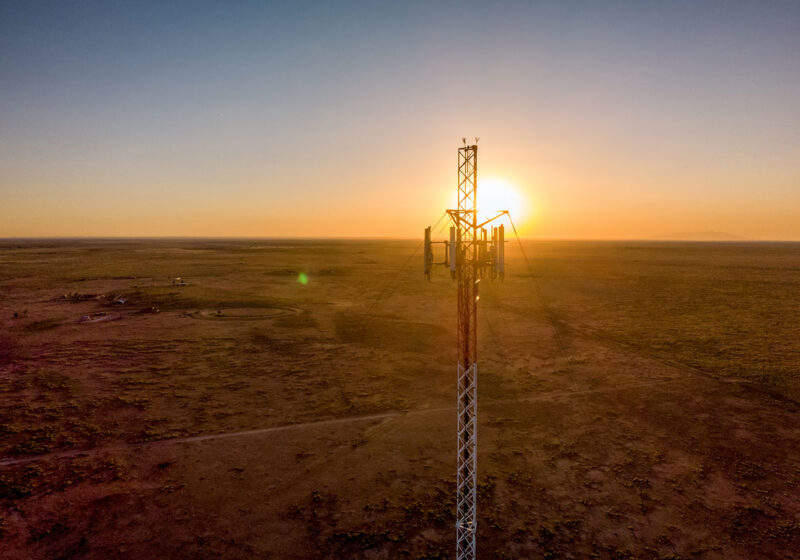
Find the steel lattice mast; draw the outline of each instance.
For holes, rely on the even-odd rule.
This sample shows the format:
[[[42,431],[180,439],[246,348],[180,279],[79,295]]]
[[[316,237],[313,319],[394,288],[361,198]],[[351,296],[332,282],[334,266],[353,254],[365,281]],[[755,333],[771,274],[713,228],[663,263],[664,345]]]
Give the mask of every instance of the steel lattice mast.
[[[430,281],[433,264],[450,267],[451,276],[457,281],[458,318],[457,325],[457,478],[456,513],[456,560],[474,560],[476,556],[477,420],[477,310],[479,281],[484,275],[502,280],[505,272],[504,259],[504,226],[492,227],[490,239],[484,226],[509,213],[499,209],[497,215],[478,224],[477,201],[477,137],[474,145],[465,145],[458,150],[458,208],[447,210],[453,224],[450,230],[449,241],[434,241],[430,225],[425,229],[424,246],[424,273]],[[433,244],[445,244],[443,261],[435,262]]]
[[[476,555],[476,542],[477,428],[477,309],[479,279],[478,275],[477,185],[477,145],[458,148],[458,209],[451,213],[456,225],[456,268],[458,311],[457,338],[458,352],[457,377],[457,436],[456,556],[457,560],[473,560]]]

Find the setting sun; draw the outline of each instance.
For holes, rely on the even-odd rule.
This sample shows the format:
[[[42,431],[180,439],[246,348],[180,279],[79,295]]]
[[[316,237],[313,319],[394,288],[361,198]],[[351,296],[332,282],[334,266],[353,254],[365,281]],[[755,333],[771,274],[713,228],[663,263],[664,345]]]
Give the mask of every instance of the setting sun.
[[[532,212],[532,205],[528,197],[517,185],[506,179],[494,176],[478,179],[478,192],[477,197],[480,220],[491,218],[497,211],[508,210],[515,225],[521,231],[527,230]]]
[[[527,222],[531,219],[532,205],[528,198],[519,187],[507,179],[496,176],[481,177],[479,173],[477,189],[477,205],[479,210],[478,215],[479,221],[484,221],[496,215],[498,211],[508,210],[515,225],[521,230],[527,229]],[[452,193],[449,198],[449,208],[455,208],[457,204],[456,194]]]
[[[501,178],[489,177],[478,180],[478,192],[477,199],[481,214],[488,217],[501,210],[508,210],[511,214],[512,218],[519,223],[525,219],[528,213],[527,202],[518,189],[510,182]]]

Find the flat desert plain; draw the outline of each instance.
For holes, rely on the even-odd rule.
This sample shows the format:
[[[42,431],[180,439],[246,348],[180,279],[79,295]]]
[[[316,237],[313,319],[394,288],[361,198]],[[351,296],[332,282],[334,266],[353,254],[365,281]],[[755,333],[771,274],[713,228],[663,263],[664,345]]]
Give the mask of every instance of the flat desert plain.
[[[108,558],[436,559],[454,557],[456,289],[443,267],[427,283],[417,241],[164,240],[7,240],[0,242],[0,557],[5,559]],[[479,315],[479,493],[478,553],[480,558],[721,559],[787,559],[800,557],[800,245],[772,243],[524,242],[524,253],[510,241],[505,282],[482,281]]]

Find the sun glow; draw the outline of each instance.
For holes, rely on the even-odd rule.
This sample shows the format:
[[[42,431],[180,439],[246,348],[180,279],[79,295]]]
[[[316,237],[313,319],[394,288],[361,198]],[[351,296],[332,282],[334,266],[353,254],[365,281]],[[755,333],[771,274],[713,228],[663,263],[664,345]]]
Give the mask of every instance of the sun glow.
[[[507,210],[515,224],[521,230],[527,230],[533,209],[528,197],[524,195],[522,190],[506,179],[494,176],[484,177],[479,176],[477,188],[478,221],[482,222],[497,215],[499,211]],[[456,192],[450,193],[448,208],[457,208]],[[510,224],[506,217],[502,220],[508,228]]]
[[[508,210],[513,220],[518,224],[525,221],[529,212],[526,199],[512,183],[502,178],[491,177],[483,178],[478,178],[477,199],[480,215],[484,220],[495,215],[497,211]]]

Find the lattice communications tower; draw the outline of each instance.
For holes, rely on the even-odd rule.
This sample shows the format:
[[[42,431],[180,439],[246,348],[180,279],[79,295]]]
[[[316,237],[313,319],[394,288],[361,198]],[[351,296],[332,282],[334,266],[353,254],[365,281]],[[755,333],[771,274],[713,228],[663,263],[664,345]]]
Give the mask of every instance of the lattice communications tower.
[[[478,222],[477,199],[477,137],[476,143],[458,148],[458,209],[447,209],[452,225],[448,241],[433,241],[431,227],[425,228],[424,273],[429,280],[433,265],[444,265],[450,268],[451,276],[457,281],[457,400],[457,478],[456,513],[456,560],[474,560],[476,555],[477,421],[477,308],[479,297],[479,283],[483,277],[504,279],[504,226],[491,227],[491,238],[487,238],[487,225],[508,213],[507,209],[498,211],[497,215],[481,223]],[[445,244],[444,259],[435,263],[433,245],[438,243]]]

